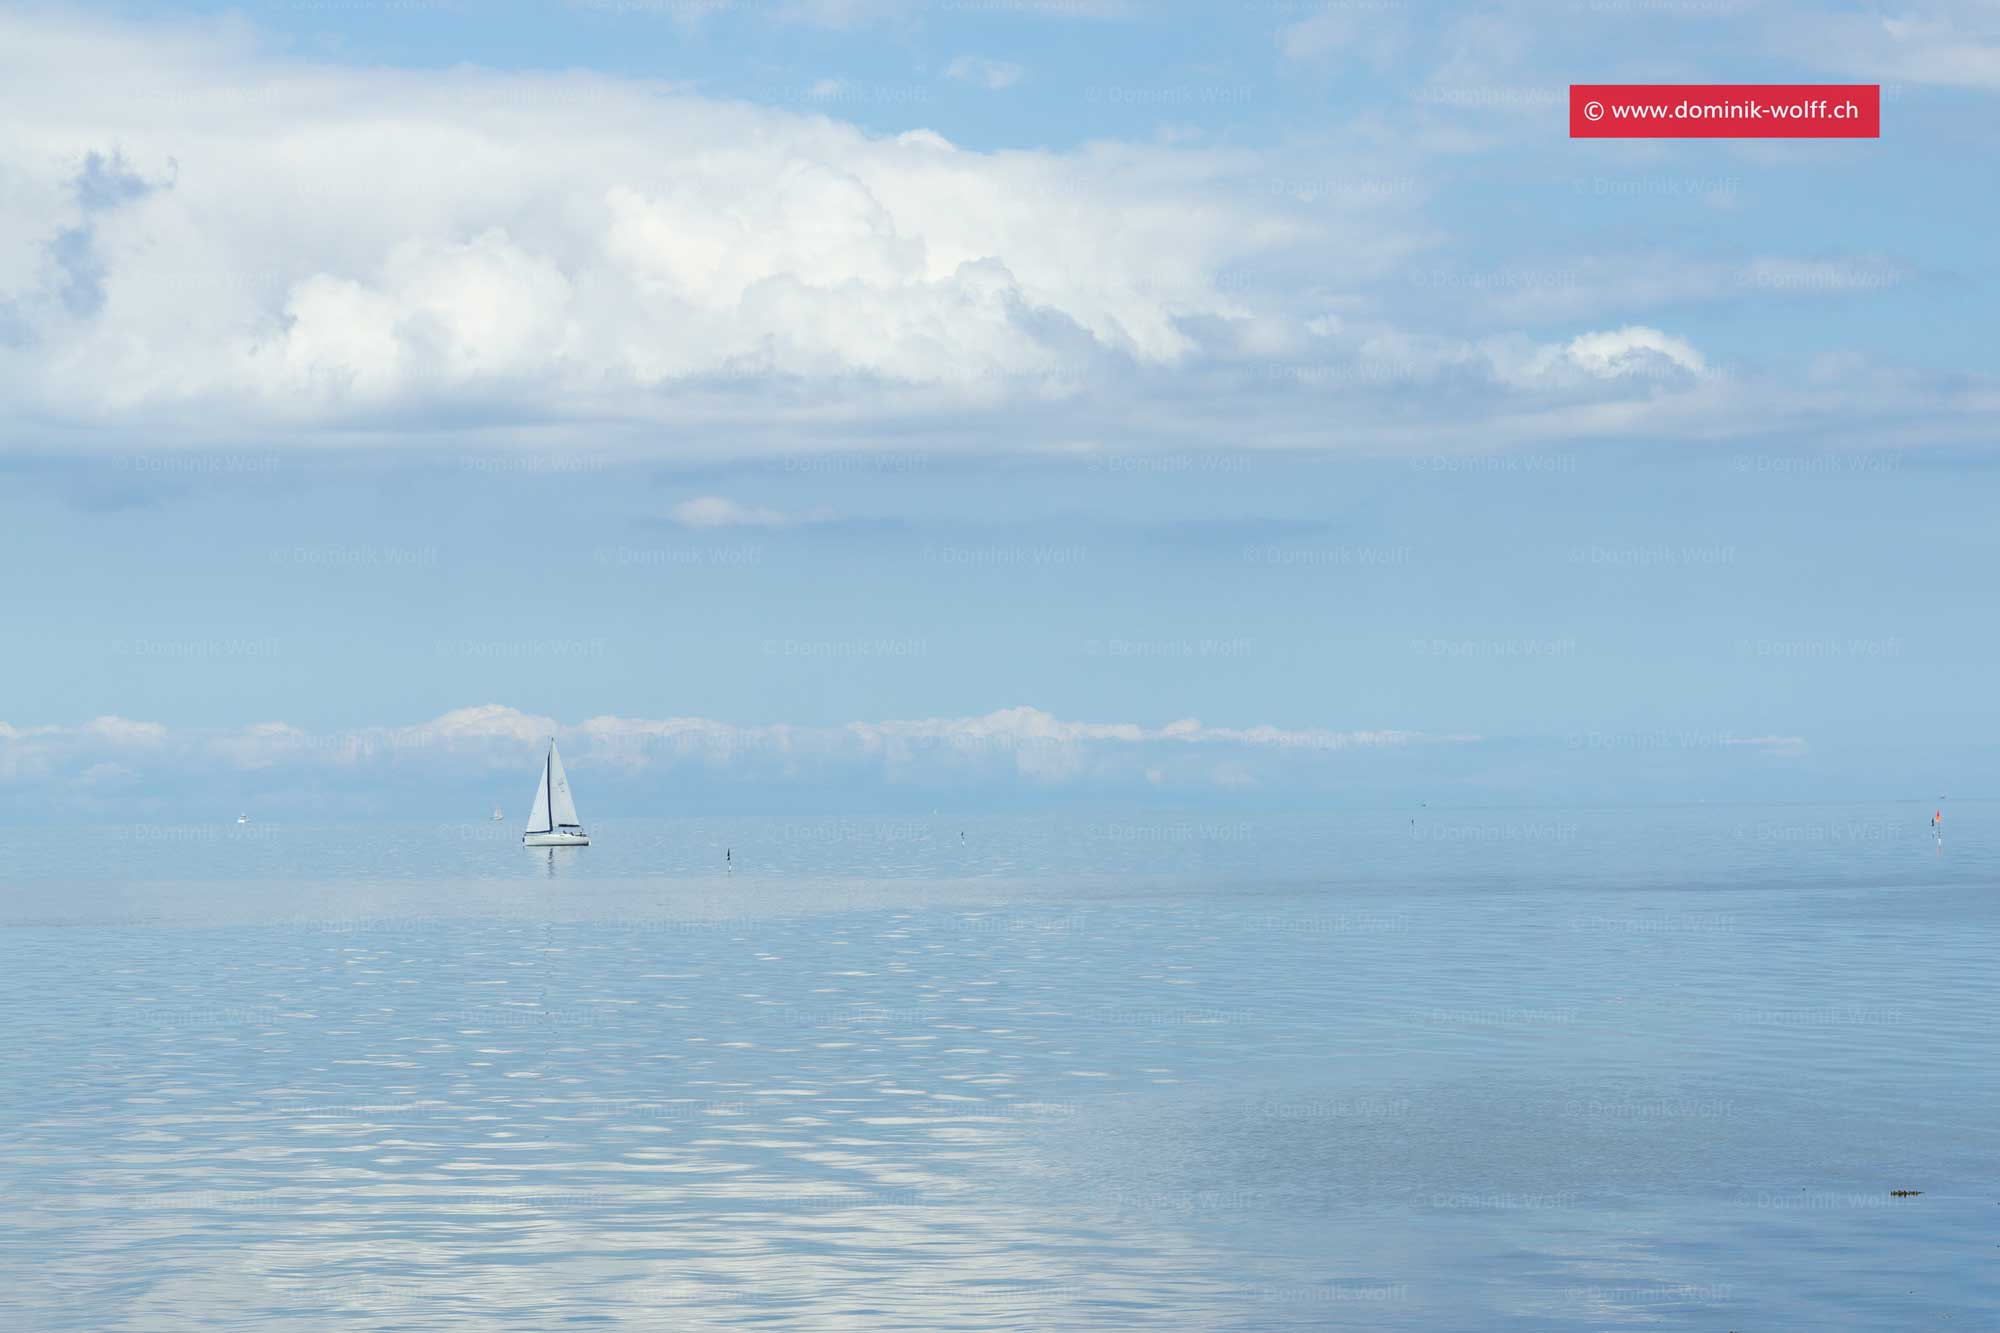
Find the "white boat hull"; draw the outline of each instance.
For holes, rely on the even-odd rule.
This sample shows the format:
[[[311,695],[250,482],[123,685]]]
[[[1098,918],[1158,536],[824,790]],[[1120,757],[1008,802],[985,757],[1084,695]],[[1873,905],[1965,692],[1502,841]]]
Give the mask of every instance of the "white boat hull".
[[[579,846],[586,846],[590,843],[587,835],[579,833],[562,832],[526,833],[522,835],[523,846],[532,847]]]

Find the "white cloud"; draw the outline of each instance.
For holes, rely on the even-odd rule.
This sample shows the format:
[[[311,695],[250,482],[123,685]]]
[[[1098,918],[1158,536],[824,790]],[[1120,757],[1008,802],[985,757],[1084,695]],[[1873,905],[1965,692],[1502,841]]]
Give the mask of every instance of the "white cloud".
[[[504,705],[483,705],[452,710],[429,722],[391,731],[390,735],[402,738],[408,744],[454,743],[499,740],[533,744],[556,734],[559,725],[552,718],[526,714]]]
[[[1483,346],[1501,382],[1524,388],[1557,388],[1616,381],[1683,381],[1707,376],[1710,370],[1701,354],[1684,339],[1648,327],[1630,326],[1620,329],[1582,333],[1562,344],[1524,346],[1504,340],[1492,340]]]
[[[1025,73],[1024,67],[1016,63],[970,56],[960,56],[949,63],[944,71],[947,78],[980,86],[993,91],[1003,90],[1017,84]]]
[[[1207,727],[1191,719],[1152,728],[1138,723],[1065,720],[1026,705],[968,717],[859,722],[818,728],[776,724],[744,725],[696,717],[654,719],[601,716],[573,724],[495,704],[455,709],[423,723],[316,734],[278,721],[222,732],[174,731],[160,724],[105,717],[74,727],[50,726],[20,729],[0,725],[0,758],[99,763],[207,759],[237,770],[262,770],[285,764],[345,768],[364,763],[419,763],[485,770],[516,766],[551,736],[559,737],[579,762],[599,761],[633,769],[685,761],[726,764],[750,759],[781,764],[881,764],[904,769],[916,762],[978,763],[995,756],[1037,781],[1064,779],[1085,772],[1107,751],[1128,750],[1153,756],[1155,772],[1161,746],[1252,752],[1320,753],[1474,742],[1477,736],[1406,731]]]
[[[671,512],[673,520],[682,526],[697,529],[711,529],[742,526],[757,527],[784,526],[789,520],[784,513],[767,508],[745,506],[721,497],[708,496],[684,501],[674,505]]]
[[[1643,326],[1581,333],[1563,342],[1536,342],[1516,334],[1470,339],[1414,334],[1395,328],[1329,320],[1316,324],[1315,334],[1328,348],[1328,359],[1294,368],[1300,384],[1375,390],[1408,385],[1480,383],[1518,393],[1564,393],[1568,398],[1683,386],[1709,377],[1712,373],[1704,357],[1685,339]]]
[[[534,403],[540,415],[674,417],[754,379],[817,387],[812,396],[893,403],[897,387],[965,404],[1067,395],[1097,363],[1172,367],[1197,349],[1186,322],[1235,319],[1242,303],[1215,280],[1225,266],[1306,235],[1307,227],[1215,186],[1250,165],[1241,155],[1104,143],[1070,152],[963,152],[927,129],[881,139],[823,117],[699,99],[658,84],[584,74],[363,70],[279,60],[202,27],[127,28],[17,12],[0,15],[0,87],[7,88],[0,156],[10,187],[0,199],[0,301],[33,335],[0,347],[0,393],[62,421],[244,420],[294,424],[402,422],[472,404]],[[88,157],[116,152],[134,177],[159,185],[83,217],[74,199]],[[88,244],[75,243],[101,296],[89,314],[71,308],[45,254],[57,236],[88,224]]]
[[[1687,341],[1644,326],[1629,326],[1618,330],[1581,334],[1562,350],[1568,362],[1599,378],[1608,379],[1630,376],[1653,376],[1669,371],[1682,371],[1699,376],[1708,372],[1702,356]]]
[[[260,443],[456,441],[720,457],[883,446],[1026,451],[1066,437],[1152,447],[1424,449],[1676,430],[1708,437],[1800,426],[1820,434],[1920,406],[1923,436],[1969,437],[1992,384],[1967,374],[1943,396],[1885,398],[1828,419],[1814,393],[1733,377],[1647,308],[1672,298],[1673,273],[1601,274],[1574,290],[1454,289],[1445,312],[1403,309],[1411,265],[1453,243],[1423,212],[1437,202],[1421,125],[1401,128],[1362,118],[1351,133],[1265,150],[1099,140],[1071,150],[970,151],[919,124],[880,136],[825,115],[703,99],[659,82],[577,72],[402,71],[319,64],[261,49],[245,26],[189,21],[136,25],[0,9],[0,393],[16,447],[256,438]],[[1694,289],[1759,301],[1798,292],[1872,292],[1891,269],[1767,255]],[[1437,89],[1516,75],[1521,54],[1477,24],[1456,32]],[[791,18],[859,22],[864,9],[832,4]]]
[[[156,747],[167,739],[167,728],[157,723],[135,721],[108,715],[99,717],[84,725],[82,732],[90,738],[116,745]]]
[[[1191,718],[1150,728],[1138,723],[1065,721],[1034,707],[1022,706],[977,716],[849,724],[847,729],[871,752],[899,743],[919,742],[966,749],[1027,745],[1096,742],[1136,745],[1157,742],[1325,751],[1409,745],[1429,742],[1462,743],[1479,739],[1469,735],[1432,735],[1410,731],[1372,730],[1285,729],[1267,725],[1248,728],[1210,728]]]
[[[896,800],[896,792],[1020,795],[1068,791],[1116,796],[1331,792],[1466,791],[1533,758],[1558,788],[1597,789],[1616,777],[1646,779],[1644,756],[1607,772],[1602,751],[1576,745],[1574,735],[1501,739],[1441,730],[1211,725],[1189,718],[1162,723],[1070,719],[1027,705],[974,715],[807,726],[683,717],[596,716],[569,723],[498,704],[457,709],[420,723],[318,733],[277,721],[226,730],[178,729],[150,723],[0,726],[0,780],[17,809],[119,811],[175,807],[196,810],[253,793],[273,808],[380,809],[434,800],[442,809],[472,790],[482,799],[531,784],[545,739],[556,736],[580,788],[594,801],[657,803],[662,792],[712,792],[719,783],[784,804],[815,793]],[[1809,754],[1805,737],[1774,732],[1719,738],[1705,781],[1721,782]]]

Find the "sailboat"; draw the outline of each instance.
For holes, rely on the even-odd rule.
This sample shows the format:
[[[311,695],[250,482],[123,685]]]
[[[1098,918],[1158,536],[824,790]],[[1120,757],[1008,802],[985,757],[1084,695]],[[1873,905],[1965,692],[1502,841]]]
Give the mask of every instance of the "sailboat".
[[[497,804],[493,811],[491,818],[491,822],[502,822],[504,819],[504,815],[500,807]]]
[[[541,778],[536,792],[527,827],[522,836],[524,846],[586,846],[589,840],[579,821],[568,782],[555,743],[551,738]]]

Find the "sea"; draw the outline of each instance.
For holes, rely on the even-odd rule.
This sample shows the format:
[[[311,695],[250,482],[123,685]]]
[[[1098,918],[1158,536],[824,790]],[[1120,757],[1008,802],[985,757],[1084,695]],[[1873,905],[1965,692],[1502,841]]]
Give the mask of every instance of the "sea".
[[[0,1327],[8,1330],[1097,1329],[1971,1329],[2000,1327],[2000,803],[1951,799],[1939,840],[1930,803],[809,818],[603,819],[585,849],[524,850],[513,821],[323,826],[255,822],[13,829],[0,877]]]

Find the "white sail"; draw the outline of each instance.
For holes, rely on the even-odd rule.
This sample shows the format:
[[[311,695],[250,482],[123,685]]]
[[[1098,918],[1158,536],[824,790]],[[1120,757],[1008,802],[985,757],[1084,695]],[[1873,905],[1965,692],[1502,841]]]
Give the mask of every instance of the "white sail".
[[[552,828],[550,796],[550,764],[545,762],[530,812],[525,832],[529,834],[550,832]]]
[[[549,803],[553,813],[553,827],[559,829],[581,827],[559,753],[552,740],[545,775],[546,779],[550,782]]]
[[[589,840],[581,826],[560,756],[552,739],[549,746],[523,838],[524,845],[536,847],[586,846]]]

